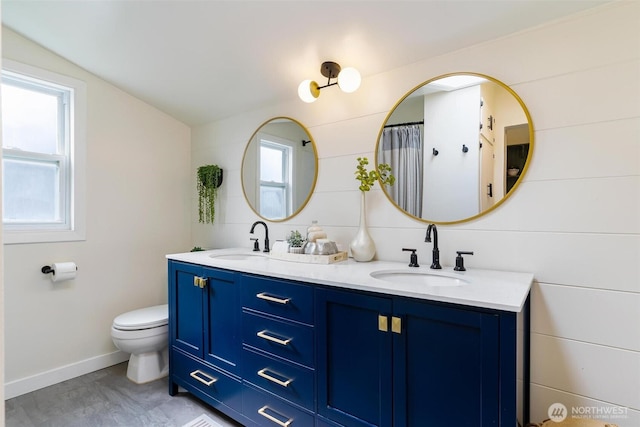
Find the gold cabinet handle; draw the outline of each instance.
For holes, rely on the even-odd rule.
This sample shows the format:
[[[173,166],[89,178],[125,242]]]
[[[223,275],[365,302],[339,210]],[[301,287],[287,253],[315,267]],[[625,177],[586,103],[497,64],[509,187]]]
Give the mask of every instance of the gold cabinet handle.
[[[379,315],[378,318],[378,327],[379,331],[386,332],[388,331],[388,320],[387,316]]]
[[[257,332],[257,336],[266,340],[271,341],[284,346],[288,345],[292,340],[292,338],[284,339],[285,340],[269,335],[266,330],[265,330]]]
[[[196,276],[194,278],[194,286],[196,286],[202,289],[203,288],[207,285],[207,280],[208,279]]]
[[[402,330],[402,321],[400,317],[397,317],[393,316],[392,319],[392,332],[396,333],[397,334],[401,334]]]
[[[288,379],[285,381],[283,381],[268,374],[267,373],[268,370],[269,369],[265,368],[258,371],[257,374],[262,377],[283,387],[288,387],[293,381],[293,379]]]
[[[268,406],[263,406],[262,408],[258,409],[257,413],[264,417],[282,427],[288,427],[293,421],[293,419],[288,419],[284,422],[267,413],[266,410],[269,409]],[[274,412],[276,411],[271,410]]]
[[[291,298],[284,298],[284,299],[271,296],[264,292],[256,294],[257,298],[268,301],[273,302],[284,305],[288,304],[291,300]]]
[[[218,379],[214,378],[199,370],[197,370],[190,373],[190,376],[203,384],[207,386],[211,386],[214,383],[218,381]],[[204,378],[201,377],[206,377]]]

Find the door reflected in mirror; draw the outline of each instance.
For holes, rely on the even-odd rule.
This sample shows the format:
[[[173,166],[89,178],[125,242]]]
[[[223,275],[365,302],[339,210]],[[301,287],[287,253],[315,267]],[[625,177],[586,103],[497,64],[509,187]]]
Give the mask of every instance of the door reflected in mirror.
[[[294,216],[303,209],[313,192],[317,178],[318,159],[315,144],[307,129],[296,120],[286,117],[276,117],[265,122],[254,132],[245,149],[242,165],[242,184],[245,197],[254,212],[264,219],[275,221],[283,221]]]
[[[526,106],[514,91],[496,79],[481,74],[465,73],[441,76],[428,81],[411,91],[400,100],[388,115],[379,133],[376,154],[376,164],[385,163],[390,164],[396,179],[396,185],[382,189],[387,196],[399,209],[415,219],[442,224],[463,222],[476,218],[496,208],[516,190],[528,166],[532,154],[533,140],[532,122]]]

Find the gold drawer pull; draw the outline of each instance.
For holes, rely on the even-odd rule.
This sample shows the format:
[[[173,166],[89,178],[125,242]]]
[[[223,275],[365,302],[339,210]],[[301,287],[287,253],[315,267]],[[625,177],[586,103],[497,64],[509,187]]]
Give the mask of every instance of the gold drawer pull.
[[[264,292],[261,293],[257,294],[256,295],[257,298],[276,303],[285,305],[289,303],[291,300],[291,298],[283,298],[285,299],[275,297],[269,295]]]
[[[257,332],[257,336],[266,340],[271,341],[284,346],[288,345],[292,340],[292,338],[285,339],[285,340],[269,335],[268,335],[266,330],[261,331]]]
[[[211,386],[214,383],[218,381],[218,379],[214,378],[199,370],[197,370],[190,373],[190,376],[203,384],[207,386]],[[202,378],[198,375],[200,375],[207,378]]]
[[[258,413],[264,417],[282,427],[288,427],[293,421],[293,419],[289,419],[285,422],[279,420],[273,416],[267,413],[266,410],[269,409],[268,406],[263,406],[262,408],[258,409]],[[276,411],[271,410],[274,412]]]
[[[283,381],[268,374],[267,373],[268,370],[269,369],[265,368],[258,371],[257,374],[262,377],[283,387],[288,387],[291,382],[292,384],[293,380],[294,379],[288,379],[285,381]]]

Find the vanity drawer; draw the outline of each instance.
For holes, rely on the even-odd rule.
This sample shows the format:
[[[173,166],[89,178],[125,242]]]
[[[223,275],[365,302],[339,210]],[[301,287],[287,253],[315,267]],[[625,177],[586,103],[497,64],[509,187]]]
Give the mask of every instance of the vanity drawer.
[[[241,411],[242,403],[242,384],[240,380],[236,379],[177,350],[172,350],[172,370],[171,375],[178,377],[183,381],[215,400],[237,411]]]
[[[314,426],[315,422],[313,415],[280,399],[265,392],[260,391],[249,386],[245,386],[243,396],[243,414],[261,426],[272,427],[310,427]]]
[[[243,352],[243,379],[261,388],[271,392],[283,398],[306,408],[314,411],[314,371],[296,364],[293,364],[273,358],[245,349]]]
[[[324,418],[320,416],[316,416],[316,427],[343,427],[342,425]]]
[[[242,305],[248,308],[276,316],[309,324],[312,324],[314,320],[313,303],[313,288],[311,285],[297,284],[292,282],[281,280],[248,275],[244,275],[242,279],[243,283],[242,288]]]
[[[254,347],[275,355],[310,367],[314,367],[314,331],[312,327],[296,323],[289,322],[267,317],[255,313],[243,312],[243,340],[244,344]]]

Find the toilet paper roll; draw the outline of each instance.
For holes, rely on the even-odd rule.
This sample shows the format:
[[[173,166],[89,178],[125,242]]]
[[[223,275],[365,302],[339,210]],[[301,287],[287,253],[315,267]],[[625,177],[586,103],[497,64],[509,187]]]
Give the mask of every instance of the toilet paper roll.
[[[71,280],[75,278],[77,273],[77,265],[73,262],[63,262],[59,263],[52,263],[52,273],[51,278],[52,282],[59,282],[64,281]]]

